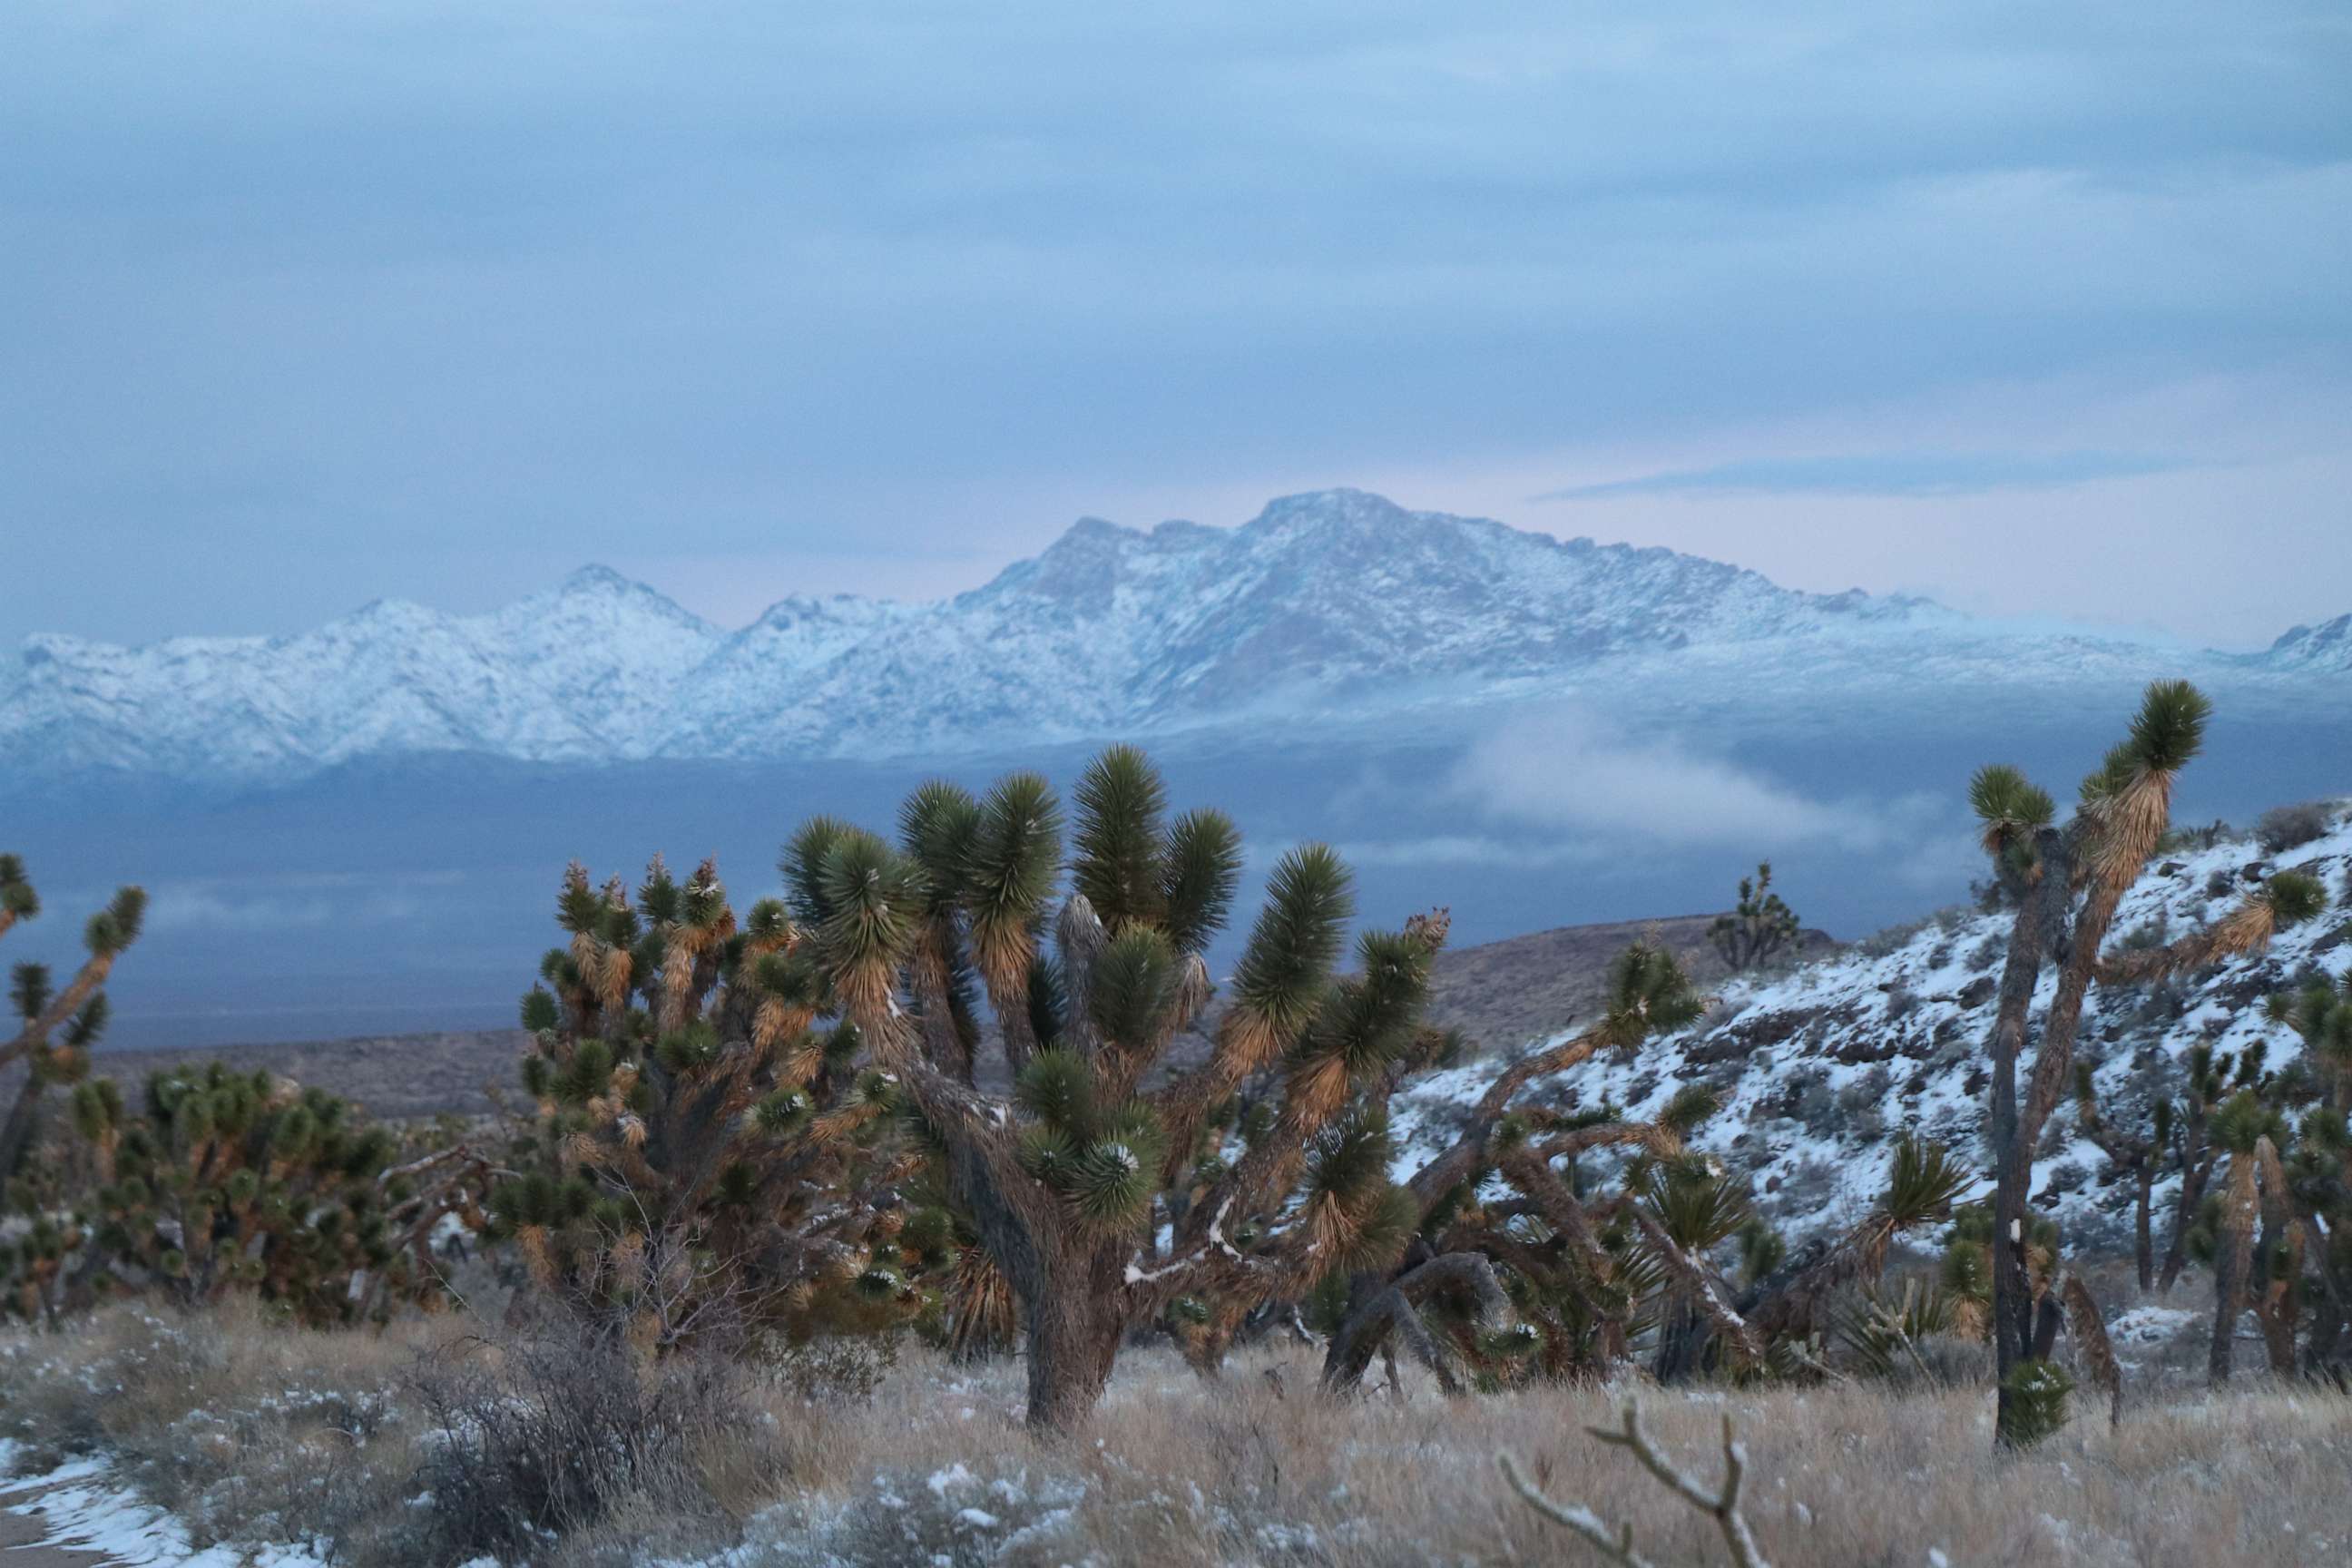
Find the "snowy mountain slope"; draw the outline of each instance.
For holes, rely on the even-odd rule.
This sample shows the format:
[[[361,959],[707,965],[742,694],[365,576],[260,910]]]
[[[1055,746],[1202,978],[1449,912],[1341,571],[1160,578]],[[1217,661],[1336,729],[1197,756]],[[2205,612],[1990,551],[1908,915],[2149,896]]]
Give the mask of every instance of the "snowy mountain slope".
[[[2280,637],[2271,648],[2253,658],[2252,663],[2270,670],[2352,674],[2352,613],[2314,626],[2297,626]]]
[[[1910,931],[1886,933],[1780,978],[1727,986],[1706,1021],[1683,1034],[1538,1081],[1523,1099],[1559,1106],[1616,1105],[1636,1119],[1657,1111],[1682,1084],[1704,1081],[1724,1103],[1695,1142],[1752,1176],[1767,1205],[1801,1231],[1856,1217],[1882,1188],[1891,1140],[1912,1130],[1977,1159],[1988,1095],[1984,1050],[2011,917],[1950,910]],[[2315,873],[2337,900],[2317,919],[2281,933],[2268,955],[2235,960],[2163,985],[2091,989],[2076,1058],[2093,1063],[2102,1103],[2135,1117],[2155,1094],[2175,1093],[2173,1066],[2200,1041],[2231,1053],[2260,1037],[2274,1068],[2298,1054],[2299,1037],[2263,1017],[2263,1001],[2312,965],[2339,977],[2352,963],[2352,802],[2345,802],[2327,837],[2272,859],[2244,839],[2160,858],[2123,902],[2110,945],[2142,929],[2169,942],[2223,914],[2257,876],[2293,868]],[[2062,1215],[2079,1238],[2127,1227],[2131,1193],[2123,1183],[2102,1186],[2105,1155],[2078,1136],[2071,1100],[2055,1114],[2035,1166],[2035,1202]],[[1399,1171],[1410,1172],[1451,1140],[1452,1113],[1475,1101],[1496,1070],[1492,1059],[1435,1073],[1398,1096]],[[2177,1173],[2157,1189],[2161,1215],[2179,1183]],[[2036,1006],[2047,1005],[2056,977],[2045,971]]]
[[[2345,626],[2291,635],[2268,655],[2235,659],[2125,638],[2033,632],[1973,621],[1918,599],[1794,593],[1745,569],[1667,551],[1553,539],[1490,521],[1407,510],[1358,490],[1286,497],[1236,530],[1171,521],[1145,532],[1091,519],[983,586],[936,605],[792,597],[733,634],[710,626],[651,590],[595,567],[489,616],[458,617],[409,605],[378,603],[311,633],[275,638],[183,638],[137,648],[36,636],[0,674],[0,764],[26,769],[117,768],[195,777],[278,779],[367,757],[474,751],[534,763],[683,758],[886,757],[1119,736],[1149,739],[1276,713],[1291,723],[1356,722],[1573,693],[1601,698],[1672,677],[1678,702],[1717,692],[1953,689],[2130,681],[2180,671],[2291,689],[2341,687]]]
[[[268,775],[306,772],[357,757],[393,752],[472,751],[550,760],[598,758],[632,746],[672,703],[680,680],[724,646],[725,636],[657,594],[600,568],[586,568],[553,589],[483,617],[457,617],[409,604],[380,600],[309,634],[270,638],[180,638],[133,650],[48,635],[29,639],[12,684],[0,685],[0,756],[23,765],[100,765],[195,775]]]

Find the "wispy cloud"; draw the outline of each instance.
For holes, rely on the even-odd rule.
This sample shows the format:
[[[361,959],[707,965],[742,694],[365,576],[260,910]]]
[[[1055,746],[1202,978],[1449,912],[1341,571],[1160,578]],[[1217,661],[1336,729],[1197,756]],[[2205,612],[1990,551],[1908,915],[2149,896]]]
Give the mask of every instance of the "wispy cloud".
[[[1566,708],[1497,730],[1473,745],[1450,780],[1454,793],[1498,818],[1607,843],[1629,839],[1678,847],[1727,846],[1759,854],[1811,843],[1872,852],[1908,843],[1916,835],[1924,803],[1832,802],[1814,799],[1729,759],[1700,753],[1677,739],[1636,739],[1588,713]]]
[[[455,870],[363,875],[353,873],[322,873],[191,879],[155,886],[147,918],[151,930],[173,932],[191,930],[257,931],[316,928],[337,922],[362,925],[413,921],[464,882],[463,874]]]
[[[1738,459],[1705,467],[1664,470],[1618,479],[1556,489],[1528,498],[1535,502],[1577,501],[1647,495],[1819,494],[1891,497],[1960,496],[2008,489],[2049,489],[2113,479],[2174,472],[2208,466],[2200,459],[2148,454],[2091,452],[2042,453],[1960,452],[1910,452]]]

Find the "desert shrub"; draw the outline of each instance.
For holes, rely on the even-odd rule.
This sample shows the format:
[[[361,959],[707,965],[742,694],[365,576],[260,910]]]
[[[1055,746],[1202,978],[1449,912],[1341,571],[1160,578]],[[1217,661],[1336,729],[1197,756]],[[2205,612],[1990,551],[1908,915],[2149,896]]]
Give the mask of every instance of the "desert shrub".
[[[761,1371],[789,1394],[805,1405],[866,1405],[899,1361],[901,1337],[888,1332],[860,1336],[823,1336],[803,1342],[771,1341],[764,1342],[758,1363]]]
[[[615,1337],[556,1321],[478,1354],[460,1343],[424,1356],[408,1381],[407,1394],[421,1417],[415,1483],[431,1496],[428,1552],[433,1561],[465,1562],[485,1554],[507,1563],[533,1558],[555,1539],[594,1534],[630,1516],[660,1520],[668,1529],[701,1527],[715,1537],[726,1532],[725,1511],[708,1483],[704,1456],[721,1447],[754,1489],[779,1481],[789,1468],[773,1421],[752,1408],[740,1368],[716,1354],[687,1352],[647,1363]]]
[[[1840,1131],[1865,1141],[1876,1138],[1885,1130],[1884,1105],[1892,1091],[1892,1073],[1885,1064],[1875,1064],[1835,1093]]]
[[[1033,1478],[1025,1469],[983,1480],[961,1461],[936,1469],[901,1468],[876,1475],[870,1489],[839,1508],[788,1504],[761,1518],[744,1555],[765,1568],[834,1568],[837,1564],[921,1563],[965,1568],[1015,1560],[1043,1550],[1048,1562],[1059,1560],[1051,1549],[1080,1539],[1078,1510],[1088,1495],[1085,1481],[1066,1475]]]
[[[2334,808],[2327,803],[2315,801],[2272,808],[2258,818],[2254,829],[2256,840],[2265,852],[2274,855],[2304,846],[2324,837],[2333,825]]]
[[[1835,1130],[1840,1114],[1836,1093],[1832,1089],[1827,1072],[1818,1067],[1801,1069],[1791,1077],[1785,1101],[1789,1119],[1799,1122],[1813,1136],[1822,1136]]]
[[[1902,951],[1931,922],[1925,919],[1888,927],[1862,938],[1855,945],[1855,950],[1866,958],[1884,958]]]

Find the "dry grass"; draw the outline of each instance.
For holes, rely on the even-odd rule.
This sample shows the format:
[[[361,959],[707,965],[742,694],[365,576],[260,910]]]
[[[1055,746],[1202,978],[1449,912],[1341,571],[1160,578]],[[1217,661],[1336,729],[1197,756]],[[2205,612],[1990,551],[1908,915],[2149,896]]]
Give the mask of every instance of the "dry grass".
[[[582,1564],[730,1553],[730,1568],[820,1564],[1266,1564],[1586,1563],[1595,1555],[1510,1496],[1494,1462],[1507,1449],[1556,1498],[1633,1524],[1646,1553],[1662,1563],[1722,1563],[1714,1529],[1583,1429],[1614,1423],[1617,1394],[1550,1388],[1449,1405],[1427,1385],[1336,1406],[1313,1394],[1315,1363],[1300,1350],[1259,1352],[1214,1387],[1196,1381],[1172,1354],[1151,1349],[1128,1356],[1092,1431],[1071,1442],[1042,1444],[1021,1429],[1018,1363],[969,1371],[911,1350],[863,1402],[811,1402],[783,1380],[737,1373],[726,1413],[685,1430],[676,1475],[625,1497],[533,1555]],[[2352,1546],[2352,1399],[2251,1384],[2231,1396],[2141,1403],[2114,1433],[2092,1412],[2025,1458],[1992,1458],[1990,1398],[1979,1389],[1897,1395],[1854,1384],[1807,1392],[1646,1391],[1643,1415],[1656,1437],[1710,1485],[1720,1473],[1719,1418],[1732,1413],[1749,1451],[1749,1520],[1768,1556],[1782,1568],[1888,1564],[2133,1565],[2338,1563]],[[118,1310],[62,1336],[0,1340],[0,1432],[33,1445],[33,1463],[71,1452],[111,1452],[135,1483],[189,1519],[200,1540],[315,1539],[335,1558],[364,1563],[441,1562],[414,1504],[437,1449],[417,1370],[451,1360],[496,1374],[502,1356],[462,1321],[411,1324],[383,1338],[289,1332],[238,1315],[180,1322]]]

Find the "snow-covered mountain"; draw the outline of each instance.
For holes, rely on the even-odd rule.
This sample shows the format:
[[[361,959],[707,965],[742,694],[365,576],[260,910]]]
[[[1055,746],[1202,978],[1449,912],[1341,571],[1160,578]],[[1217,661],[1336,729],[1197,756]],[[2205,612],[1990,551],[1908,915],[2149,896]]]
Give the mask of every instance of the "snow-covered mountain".
[[[1958,909],[1866,941],[1776,979],[1731,984],[1700,1025],[1624,1055],[1601,1058],[1530,1086],[1526,1100],[1570,1108],[1612,1103],[1635,1119],[1658,1111],[1683,1085],[1703,1082],[1719,1092],[1723,1107],[1694,1141],[1752,1176],[1763,1200],[1801,1231],[1856,1218],[1883,1188],[1892,1140],[1912,1131],[1978,1158],[1987,1103],[1985,1049],[2011,915]],[[2200,1041],[2230,1054],[2263,1039],[2270,1068],[2284,1068],[2302,1048],[2297,1035],[2265,1016],[2263,1002],[2315,968],[2339,979],[2352,965],[2352,801],[2342,801],[2325,837],[2272,858],[2247,838],[2226,838],[2207,849],[2160,855],[2119,908],[2111,944],[2137,932],[2172,942],[2222,916],[2264,875],[2290,868],[2315,874],[2332,896],[2328,910],[2279,934],[2267,954],[2241,958],[2155,984],[2091,988],[2075,1059],[2091,1063],[2103,1107],[2137,1126],[2152,1099],[2179,1094],[2179,1062]],[[2079,1130],[2070,1100],[2054,1115],[2035,1164],[2036,1202],[2064,1217],[2077,1237],[2127,1231],[2133,1193]],[[1411,1170],[1452,1139],[1454,1117],[1494,1079],[1491,1059],[1433,1074],[1398,1097],[1399,1169]],[[2158,1186],[2158,1214],[2168,1214],[2177,1172]],[[2055,990],[2055,973],[2044,971],[2035,1016]]]
[[[2352,614],[2347,614],[2315,626],[2297,626],[2281,637],[2268,651],[2255,657],[2257,662],[2266,668],[2283,671],[2305,671],[2352,676]]]
[[[1288,728],[1373,723],[1405,708],[1448,715],[1486,703],[1634,689],[1671,674],[1680,701],[1697,692],[1952,689],[1971,683],[2122,680],[2181,671],[2288,686],[2352,676],[2352,618],[2290,634],[2270,654],[2235,658],[2118,637],[2024,630],[1974,621],[1919,599],[1794,593],[1745,569],[1669,551],[1557,540],[1491,521],[1408,510],[1358,490],[1284,498],[1235,530],[1171,521],[1145,532],[1087,519],[1042,554],[950,601],[909,605],[848,597],[786,599],[739,632],[714,627],[644,586],[594,566],[493,615],[466,617],[385,601],[297,637],[181,638],[134,648],[37,635],[0,674],[0,767],[37,771],[111,768],[198,778],[276,779],[367,758],[458,752],[558,763],[694,758],[887,757],[1119,737],[1155,738],[1278,714]]]

